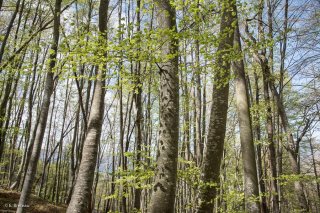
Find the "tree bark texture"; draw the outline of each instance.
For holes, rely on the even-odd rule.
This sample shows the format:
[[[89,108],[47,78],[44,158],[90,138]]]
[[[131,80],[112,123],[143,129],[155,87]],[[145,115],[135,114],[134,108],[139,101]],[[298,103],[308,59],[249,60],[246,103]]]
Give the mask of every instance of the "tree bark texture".
[[[104,74],[106,66],[103,66],[103,68],[97,68],[97,79],[95,83],[95,87],[93,97],[86,137],[84,143],[80,165],[78,175],[75,183],[74,190],[71,197],[70,203],[67,209],[67,213],[73,213],[88,212],[91,206],[89,206],[91,197],[91,193],[94,177],[94,170],[96,166],[98,149],[100,140],[101,133],[104,114],[105,78]],[[102,37],[106,38],[107,26],[107,20],[109,0],[100,0],[99,13],[99,30]]]
[[[214,203],[219,183],[220,168],[223,151],[226,128],[226,124],[228,104],[229,85],[230,65],[230,60],[228,60],[229,54],[233,46],[234,37],[232,24],[235,18],[233,9],[235,2],[234,0],[221,0],[221,10],[222,15],[220,29],[220,36],[221,36],[217,52],[216,61],[216,70],[214,74],[214,83],[212,95],[212,104],[209,125],[206,148],[205,150],[201,174],[201,178],[202,186],[200,186],[200,191],[199,195],[200,203],[197,212],[203,212],[208,213],[213,211]]]
[[[162,37],[166,40],[162,47],[162,53],[165,58],[163,62],[159,64],[160,80],[160,120],[159,141],[157,157],[157,165],[155,173],[155,180],[152,192],[150,211],[148,212],[157,213],[168,212],[166,213],[174,212],[175,196],[177,173],[178,150],[179,130],[179,89],[178,66],[178,42],[174,36],[177,32],[176,23],[176,13],[169,0],[156,0],[157,20],[159,29],[165,31],[165,35]]]
[[[244,175],[244,187],[246,210],[248,212],[259,212],[260,208],[258,200],[259,194],[259,189],[258,184],[256,163],[255,156],[255,151],[253,139],[252,129],[249,106],[250,107],[248,92],[248,90],[245,73],[243,59],[241,58],[240,60],[233,62],[233,70],[235,74],[236,96],[236,104],[239,122],[241,147],[243,163]],[[234,43],[236,51],[241,54],[241,47],[240,34],[238,22],[237,20],[236,27],[234,37]],[[236,12],[236,5],[235,10]]]

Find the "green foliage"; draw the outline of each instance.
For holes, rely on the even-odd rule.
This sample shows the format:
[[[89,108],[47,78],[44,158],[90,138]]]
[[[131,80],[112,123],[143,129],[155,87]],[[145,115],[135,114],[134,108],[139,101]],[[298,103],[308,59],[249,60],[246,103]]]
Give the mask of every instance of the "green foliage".
[[[178,160],[181,169],[178,169],[178,179],[179,179],[184,182],[185,182],[193,187],[198,187],[200,184],[200,173],[201,171],[194,161],[188,161],[182,158],[179,158]]]

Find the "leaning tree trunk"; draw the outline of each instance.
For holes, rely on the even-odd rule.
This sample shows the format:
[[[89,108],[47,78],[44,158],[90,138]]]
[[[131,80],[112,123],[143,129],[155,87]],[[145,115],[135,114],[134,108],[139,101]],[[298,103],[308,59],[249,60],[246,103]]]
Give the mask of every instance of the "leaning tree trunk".
[[[155,173],[155,182],[153,186],[153,191],[151,199],[151,204],[149,212],[156,213],[168,212],[166,213],[174,212],[175,196],[177,172],[179,129],[179,90],[178,67],[178,42],[176,38],[177,29],[176,26],[176,13],[169,0],[156,0],[157,12],[157,20],[162,31],[165,42],[162,47],[162,51],[165,58],[162,63],[158,64],[160,75],[160,119],[159,142],[157,157],[157,165]]]
[[[50,99],[54,89],[54,69],[56,65],[57,52],[58,46],[59,36],[60,18],[61,4],[62,0],[56,0],[55,5],[54,21],[53,34],[53,40],[51,48],[51,53],[49,57],[50,63],[48,72],[46,78],[44,92],[43,102],[41,106],[40,117],[37,129],[31,156],[23,186],[17,210],[18,213],[24,212],[24,207],[28,202],[32,189],[33,182],[34,180],[42,144],[43,139],[46,127],[47,120],[50,104]]]
[[[107,66],[103,66],[103,69],[97,67],[97,73],[98,73],[94,91],[92,103],[86,137],[84,143],[80,165],[78,175],[75,184],[70,203],[67,209],[67,213],[76,212],[88,212],[90,208],[89,206],[91,197],[91,192],[93,183],[94,175],[94,171],[93,171],[96,166],[98,148],[100,140],[101,133],[103,121],[104,108],[105,84],[105,79],[104,73]],[[107,15],[109,0],[100,0],[99,13],[99,29],[101,36],[106,39],[107,27]]]
[[[258,184],[256,163],[255,156],[255,151],[253,139],[252,130],[249,107],[249,101],[248,90],[245,73],[243,59],[233,62],[233,69],[235,74],[236,98],[236,104],[239,121],[241,147],[243,163],[244,175],[244,187],[246,210],[248,212],[260,212],[260,206],[258,201],[259,195],[259,188]],[[241,53],[241,46],[239,26],[237,21],[234,37],[235,47],[237,52]],[[236,12],[236,5],[235,10]]]
[[[220,167],[223,151],[226,128],[226,124],[228,104],[229,85],[228,80],[230,73],[230,61],[227,59],[233,46],[234,35],[233,33],[234,11],[233,11],[235,0],[222,0],[221,3],[223,5],[221,9],[222,15],[221,20],[219,45],[217,50],[216,63],[216,71],[214,74],[214,83],[212,97],[212,104],[209,127],[208,132],[206,149],[204,153],[203,165],[201,173],[201,180],[202,184],[199,195],[200,203],[197,212],[212,212],[219,182]]]

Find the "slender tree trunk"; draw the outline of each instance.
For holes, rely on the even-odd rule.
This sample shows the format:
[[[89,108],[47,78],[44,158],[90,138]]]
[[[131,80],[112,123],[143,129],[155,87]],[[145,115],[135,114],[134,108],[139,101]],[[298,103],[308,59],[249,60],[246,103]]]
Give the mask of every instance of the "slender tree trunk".
[[[45,178],[47,174],[46,171],[47,162],[50,160],[48,156],[50,140],[51,136],[50,138],[52,127],[52,123],[54,112],[55,106],[56,92],[54,92],[53,97],[53,103],[51,111],[51,113],[49,121],[50,122],[49,125],[48,135],[46,147],[44,160],[43,167],[43,172],[41,176],[41,180],[39,189],[38,196],[41,197],[42,190],[43,186],[45,183]]]
[[[288,142],[289,143],[285,146],[287,150],[289,155],[289,159],[291,166],[292,171],[294,175],[300,175],[300,166],[298,162],[299,150],[299,141],[295,142],[293,136],[291,132],[289,123],[283,103],[280,99],[280,96],[278,92],[275,87],[274,82],[270,79],[271,77],[270,70],[266,68],[264,71],[265,77],[268,84],[272,93],[274,96],[279,115],[280,115],[281,121],[284,131],[286,134]],[[308,212],[309,210],[308,203],[306,197],[304,193],[304,187],[301,181],[300,180],[296,180],[294,184],[296,195],[299,202],[300,208],[303,212]],[[266,67],[267,67],[267,62],[264,62],[265,66]]]
[[[221,3],[223,4],[221,13],[222,13],[220,29],[220,36],[221,36],[217,52],[216,63],[216,69],[214,75],[214,83],[212,97],[212,105],[207,140],[206,151],[205,149],[201,175],[201,180],[204,184],[200,189],[200,195],[199,193],[200,203],[197,212],[203,212],[208,213],[213,211],[214,202],[219,184],[220,166],[223,153],[226,128],[229,88],[230,61],[225,59],[229,57],[229,53],[233,46],[234,35],[232,25],[235,19],[233,9],[235,4],[235,0],[222,0]]]
[[[23,93],[21,101],[19,104],[19,109],[16,118],[14,119],[15,121],[14,128],[19,128],[21,124],[22,118],[25,108],[25,102],[30,84],[26,82],[29,82],[30,80],[30,74],[26,79],[26,81],[23,89]],[[18,134],[14,134],[9,148],[10,154],[9,174],[8,181],[9,182],[8,186],[10,187],[15,168],[15,164],[16,154],[14,151],[16,150],[16,145],[18,138]]]
[[[54,80],[53,78],[54,74],[53,70],[56,64],[57,52],[59,37],[60,18],[61,4],[61,0],[56,0],[55,5],[54,21],[53,36],[53,42],[51,48],[52,52],[49,58],[50,61],[49,70],[47,74],[45,85],[43,101],[41,108],[39,124],[38,126],[31,157],[26,177],[23,186],[19,202],[19,205],[17,209],[17,213],[25,212],[23,206],[28,204],[28,200],[31,194],[33,182],[35,175],[38,161],[41,149],[43,139],[46,126],[50,102],[51,95],[53,91],[54,84]]]
[[[75,126],[73,134],[73,136],[70,149],[70,162],[68,176],[69,174],[68,181],[68,190],[66,202],[68,205],[71,199],[74,183],[75,177],[75,173],[76,171],[74,153],[75,155],[75,148],[79,126],[80,109],[80,105],[78,105],[77,111],[76,113]],[[85,120],[85,117],[84,118]]]
[[[25,142],[26,144],[21,161],[18,172],[17,173],[15,182],[10,186],[10,189],[15,189],[19,187],[22,175],[24,169],[24,165],[26,165],[27,158],[28,160],[27,154],[28,156],[28,148],[29,143],[33,144],[35,132],[38,124],[40,122],[37,122],[35,126],[33,131],[31,132],[32,115],[33,101],[35,86],[36,79],[37,63],[38,59],[36,58],[34,65],[32,77],[30,91],[29,89],[28,102],[28,119],[26,123],[25,132]],[[47,56],[45,52],[44,57]],[[45,60],[43,60],[42,66],[43,64]],[[39,121],[38,117],[36,120]],[[32,137],[29,136],[33,135],[32,136]],[[39,42],[40,38],[38,41]]]
[[[255,115],[256,125],[255,129],[256,135],[256,139],[258,140],[257,149],[257,168],[258,172],[259,186],[261,197],[261,207],[262,213],[266,213],[269,212],[266,199],[265,193],[266,193],[264,177],[263,173],[262,154],[262,146],[260,142],[261,140],[261,135],[260,118],[259,113],[258,111],[256,117]],[[260,103],[259,90],[259,85],[258,83],[259,79],[257,74],[255,71],[254,75],[255,81],[256,94],[255,92],[255,102],[258,107]]]
[[[201,86],[201,75],[200,54],[200,46],[199,39],[195,39],[195,56],[196,68],[195,72],[196,90],[196,95],[195,93],[196,98],[195,103],[196,101],[196,110],[195,117],[196,123],[196,136],[197,152],[198,150],[197,157],[197,161],[198,165],[201,165],[201,163],[203,156],[203,148],[204,148],[203,144],[201,127],[202,117]],[[197,11],[196,26],[196,31],[199,35],[200,31],[200,18],[199,11],[198,13]],[[199,0],[197,0],[197,7],[198,11],[200,10],[199,7],[200,7]]]
[[[151,200],[150,208],[149,212],[156,213],[160,213],[165,212],[169,213],[174,212],[176,183],[177,177],[178,149],[179,131],[179,87],[178,64],[178,42],[176,38],[177,29],[176,22],[176,13],[169,0],[157,0],[156,3],[158,27],[166,32],[162,37],[167,41],[163,44],[162,49],[163,56],[166,57],[165,62],[158,64],[160,75],[160,116],[159,139],[159,144],[157,156],[157,165],[155,175],[155,180]]]
[[[246,210],[248,212],[259,212],[260,208],[258,200],[259,195],[259,191],[256,166],[255,153],[252,131],[250,113],[249,109],[250,105],[249,101],[248,90],[245,73],[243,59],[233,62],[233,69],[235,73],[236,95],[236,105],[238,114],[240,131],[240,137],[244,174],[244,187]],[[236,27],[235,31],[234,44],[237,52],[241,54],[241,48],[240,33],[239,28],[238,21],[236,21]],[[237,11],[235,5],[234,10]]]
[[[263,49],[261,54],[262,58],[259,62],[262,70],[263,84],[263,89],[264,99],[266,103],[267,107],[266,123],[268,143],[269,157],[270,168],[271,174],[271,186],[272,190],[271,194],[272,200],[273,211],[277,213],[279,210],[278,196],[277,175],[276,152],[274,142],[274,128],[272,116],[272,112],[270,96],[268,87],[269,85],[267,73],[270,71],[270,66],[269,68],[268,60],[266,57],[266,49]],[[263,29],[262,16],[264,4],[264,0],[260,0],[258,19],[259,23],[258,26],[258,31],[261,42],[265,41],[264,40],[264,34]]]
[[[57,178],[56,186],[53,190],[55,190],[56,197],[54,201],[54,198],[53,200],[57,205],[59,202],[60,197],[61,175],[61,169],[62,165],[61,164],[63,153],[63,145],[65,130],[66,116],[67,118],[68,103],[70,102],[69,97],[70,97],[69,86],[69,78],[67,81],[65,97],[65,101],[64,105],[61,130],[59,141],[58,150],[58,156],[56,166],[57,164],[56,174]]]
[[[105,64],[102,69],[97,67],[97,79],[95,83],[95,86],[89,120],[88,127],[83,149],[81,162],[79,167],[79,171],[70,203],[67,209],[67,213],[76,212],[87,212],[89,208],[89,199],[91,199],[91,193],[94,176],[94,172],[92,170],[96,166],[98,146],[99,145],[103,121],[104,110],[105,82],[105,77],[104,73],[106,68]],[[107,27],[107,20],[109,0],[100,0],[99,13],[99,30],[102,37],[106,39]]]
[[[143,84],[141,80],[141,63],[139,60],[136,65],[136,74],[135,78],[136,82],[137,93],[134,94],[134,96],[136,107],[136,169],[137,167],[139,172],[140,171],[141,163],[141,155],[143,139],[142,136],[143,114],[142,103],[142,84]],[[141,194],[142,190],[139,188],[141,184],[138,184],[138,187],[134,189],[134,208],[138,210],[140,210],[141,206]],[[140,33],[140,25],[141,19],[140,15],[141,5],[141,1],[137,0],[137,33]],[[140,42],[142,41],[137,41]]]
[[[288,23],[288,13],[289,1],[285,0],[284,10],[285,10],[284,14],[283,31],[283,38],[280,42],[280,70],[279,89],[280,99],[282,102],[282,94],[284,83],[283,85],[284,80],[285,64],[286,53],[287,43],[287,37],[288,31],[287,33]],[[282,174],[282,138],[280,138],[278,149],[278,176],[281,176]],[[279,198],[280,212],[281,210],[283,201],[282,194],[281,186],[279,183]],[[280,124],[280,116],[278,112],[278,123],[279,135],[282,135],[282,128]]]
[[[276,168],[276,155],[273,136],[274,131],[273,130],[272,112],[271,105],[270,97],[268,87],[268,83],[265,75],[264,73],[263,75],[263,83],[264,99],[267,105],[267,121],[266,125],[267,131],[268,144],[269,156],[269,160],[271,173],[271,177],[272,199],[272,203],[274,212],[279,212],[278,197],[277,177]],[[264,69],[265,71],[267,65],[262,67],[263,73],[265,72]]]
[[[312,159],[313,168],[316,181],[318,178],[318,174],[316,162],[314,152],[315,154],[314,149],[314,147],[312,142],[312,138],[310,138],[309,141],[310,148]],[[317,180],[316,183],[317,191],[318,201],[320,201],[320,184]]]
[[[8,39],[12,28],[14,24],[15,19],[19,11],[20,5],[21,0],[19,0],[16,2],[16,6],[14,12],[11,17],[11,19],[8,25],[6,33],[2,41],[1,47],[0,50],[0,64],[2,64],[3,54],[4,56],[5,49],[7,42]],[[0,65],[0,74],[2,71],[2,69]],[[2,4],[2,1],[1,3],[0,7]],[[1,152],[0,154],[2,154]],[[1,10],[1,7],[0,8]]]

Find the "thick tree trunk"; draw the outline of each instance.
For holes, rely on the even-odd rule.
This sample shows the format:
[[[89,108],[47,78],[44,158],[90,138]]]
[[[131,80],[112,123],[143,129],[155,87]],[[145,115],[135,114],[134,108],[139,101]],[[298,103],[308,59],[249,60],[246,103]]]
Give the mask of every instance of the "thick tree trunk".
[[[93,170],[96,166],[98,147],[99,145],[102,127],[104,110],[105,82],[105,78],[104,74],[106,66],[103,66],[103,69],[97,69],[97,78],[95,86],[89,120],[87,132],[83,147],[82,156],[77,177],[74,188],[70,203],[67,209],[67,213],[76,212],[86,212],[90,209],[89,205],[91,197],[91,193],[93,182],[94,176],[94,172]],[[109,0],[100,0],[99,13],[99,30],[102,36],[106,39],[107,27],[107,20]]]
[[[214,83],[212,97],[212,104],[209,127],[208,132],[206,149],[205,149],[201,175],[201,179],[203,186],[201,186],[199,196],[200,200],[200,204],[197,210],[199,212],[203,212],[208,213],[213,211],[214,203],[219,183],[220,167],[223,151],[226,128],[226,124],[228,104],[229,85],[230,65],[230,61],[225,59],[228,57],[233,45],[234,37],[232,23],[233,25],[234,19],[233,10],[235,2],[234,0],[222,0],[221,2],[223,6],[221,11],[222,15],[220,29],[220,34],[221,36],[217,52],[216,65],[217,69],[214,74]]]
[[[250,103],[249,104],[248,90],[245,73],[243,60],[241,59],[234,62],[232,66],[235,74],[236,96],[236,104],[239,121],[240,133],[240,137],[244,174],[244,188],[246,208],[246,212],[259,212],[260,208],[258,200],[259,194],[259,189],[258,184],[256,163],[255,156],[255,150],[253,140],[252,130],[251,123],[249,107]],[[239,26],[237,21],[235,31],[234,44],[237,52],[241,54],[241,46]],[[235,9],[236,12],[236,6]]]
[[[52,52],[49,57],[50,62],[45,84],[43,102],[41,106],[40,117],[36,133],[36,135],[32,151],[32,153],[28,167],[27,173],[25,178],[17,210],[20,213],[24,212],[23,206],[28,205],[28,200],[31,194],[32,188],[33,183],[36,171],[42,144],[43,139],[46,126],[50,103],[50,99],[53,91],[54,83],[54,74],[53,70],[56,64],[57,53],[59,37],[60,18],[61,4],[61,0],[56,0],[55,5],[54,23],[53,34],[53,42],[51,48]]]
[[[177,32],[176,23],[176,13],[169,0],[156,0],[158,27],[163,30],[169,31],[163,36],[166,42],[162,45],[162,52],[166,62],[159,64],[160,80],[160,116],[159,139],[159,144],[157,156],[157,166],[155,174],[155,182],[153,187],[153,191],[151,199],[151,203],[149,212],[156,213],[168,212],[166,213],[174,212],[175,196],[177,173],[178,151],[179,129],[179,89],[178,66],[178,50],[177,41],[175,33]]]

